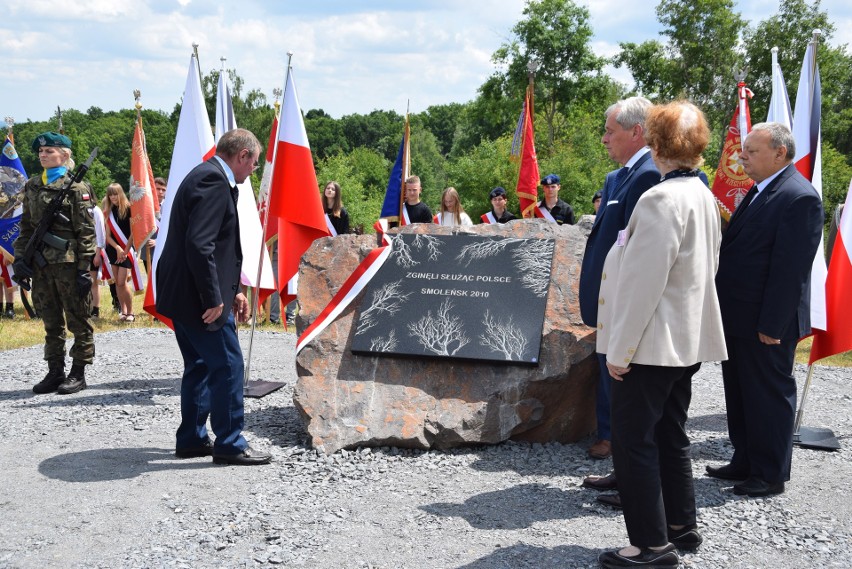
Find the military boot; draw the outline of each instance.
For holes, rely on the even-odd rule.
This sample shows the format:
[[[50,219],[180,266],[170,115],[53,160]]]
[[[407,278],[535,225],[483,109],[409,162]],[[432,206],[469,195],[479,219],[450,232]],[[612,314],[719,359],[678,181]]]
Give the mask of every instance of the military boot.
[[[53,393],[66,379],[63,360],[48,361],[49,370],[44,379],[40,382],[34,385],[32,389],[34,393],[40,394]]]
[[[73,363],[70,371],[64,382],[58,387],[57,392],[60,394],[70,394],[78,392],[86,388],[87,387],[85,377],[85,364]]]

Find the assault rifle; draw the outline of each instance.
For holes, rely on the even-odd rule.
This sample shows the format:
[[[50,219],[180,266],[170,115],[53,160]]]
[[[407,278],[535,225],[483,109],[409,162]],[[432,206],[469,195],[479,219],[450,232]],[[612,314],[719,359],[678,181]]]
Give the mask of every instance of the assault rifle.
[[[33,263],[40,268],[46,266],[47,262],[42,252],[46,245],[61,251],[67,251],[69,247],[69,241],[49,232],[55,220],[59,218],[66,222],[70,221],[61,211],[62,202],[70,195],[73,184],[81,182],[83,178],[91,166],[98,152],[97,146],[85,162],[78,167],[47,206],[37,227],[27,243],[24,253],[13,262],[14,274],[14,280],[25,290],[29,291],[31,287],[31,279],[33,275]]]

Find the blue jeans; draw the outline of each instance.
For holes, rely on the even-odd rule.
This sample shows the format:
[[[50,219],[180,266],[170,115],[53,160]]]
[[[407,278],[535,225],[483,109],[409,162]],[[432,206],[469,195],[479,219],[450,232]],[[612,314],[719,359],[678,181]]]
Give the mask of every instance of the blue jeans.
[[[176,338],[184,361],[184,370],[181,386],[181,423],[176,434],[176,447],[180,449],[202,446],[208,437],[206,425],[209,416],[212,430],[216,436],[213,453],[221,455],[239,454],[249,445],[241,434],[244,424],[244,412],[243,389],[244,367],[241,349],[236,331],[234,318],[232,313],[221,329],[213,331],[187,326],[174,320]]]

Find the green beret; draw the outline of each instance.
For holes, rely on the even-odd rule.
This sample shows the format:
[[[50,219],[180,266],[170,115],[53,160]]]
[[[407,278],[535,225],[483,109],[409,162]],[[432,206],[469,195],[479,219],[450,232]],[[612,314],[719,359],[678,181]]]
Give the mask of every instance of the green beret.
[[[71,148],[72,143],[70,138],[62,134],[54,132],[46,132],[38,135],[32,142],[32,148],[36,155],[41,147],[58,147]]]

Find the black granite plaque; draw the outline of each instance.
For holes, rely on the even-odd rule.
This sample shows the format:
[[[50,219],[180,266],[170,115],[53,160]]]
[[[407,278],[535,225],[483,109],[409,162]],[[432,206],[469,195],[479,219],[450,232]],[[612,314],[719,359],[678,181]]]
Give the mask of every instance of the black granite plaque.
[[[455,358],[537,364],[554,248],[554,240],[488,237],[469,235],[442,236],[419,234],[402,234],[394,239],[392,253],[367,286],[356,321],[352,352],[373,355],[398,355]]]

